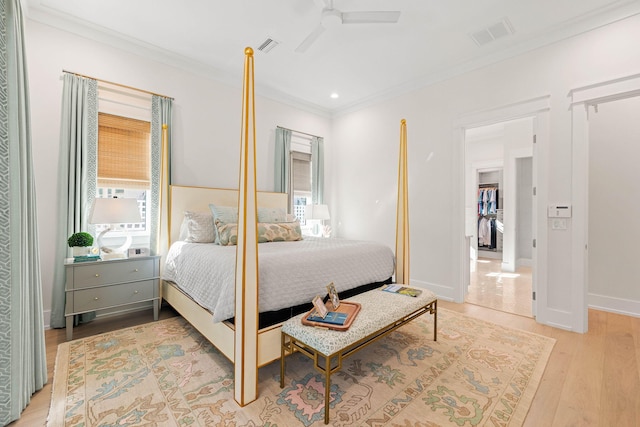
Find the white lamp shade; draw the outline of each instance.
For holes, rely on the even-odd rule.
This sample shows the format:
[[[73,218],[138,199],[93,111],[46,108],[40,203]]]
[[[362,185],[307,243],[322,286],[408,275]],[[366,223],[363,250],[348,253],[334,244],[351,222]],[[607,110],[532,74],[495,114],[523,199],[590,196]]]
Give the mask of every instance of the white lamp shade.
[[[111,224],[134,223],[138,223],[142,222],[138,206],[137,200],[132,198],[95,198],[89,217],[89,223],[94,224]]]
[[[324,204],[317,205],[305,205],[305,218],[315,220],[326,220],[330,219],[330,216],[328,206]]]

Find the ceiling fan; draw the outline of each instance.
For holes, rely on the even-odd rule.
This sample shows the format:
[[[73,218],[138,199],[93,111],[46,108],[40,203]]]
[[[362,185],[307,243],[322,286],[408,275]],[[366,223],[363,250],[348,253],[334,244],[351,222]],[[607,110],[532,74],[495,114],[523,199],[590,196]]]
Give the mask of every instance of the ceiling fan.
[[[400,11],[365,11],[343,12],[333,7],[333,0],[324,0],[324,7],[322,11],[320,23],[302,42],[295,50],[296,53],[304,53],[318,38],[326,29],[342,24],[365,24],[388,23],[397,23],[400,16]]]

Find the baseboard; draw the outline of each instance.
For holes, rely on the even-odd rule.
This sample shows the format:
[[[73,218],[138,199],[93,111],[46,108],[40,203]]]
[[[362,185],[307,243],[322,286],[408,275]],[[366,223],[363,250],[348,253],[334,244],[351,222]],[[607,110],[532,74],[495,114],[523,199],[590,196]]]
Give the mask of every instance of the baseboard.
[[[51,329],[50,323],[51,319],[51,310],[44,310],[43,313],[43,319],[45,331],[47,329]]]
[[[436,294],[439,299],[454,302],[455,300],[453,297],[453,288],[422,281],[413,279],[410,282],[410,286],[418,287],[426,289]]]
[[[569,331],[573,331],[572,322],[573,322],[572,315],[570,312],[563,310],[548,308],[545,313],[544,319],[540,319],[538,316],[538,321],[543,320],[543,324],[557,328]]]
[[[519,258],[516,262],[516,267],[532,267],[532,259]]]
[[[124,307],[120,307],[116,308],[103,310],[96,312],[96,318],[105,318],[140,311],[145,310],[149,310],[153,308],[152,301],[146,301],[136,304],[132,304]],[[51,314],[51,310],[43,310],[44,330],[51,329],[50,322]]]
[[[588,304],[589,308],[635,317],[640,317],[640,301],[637,301],[589,293],[588,296]]]

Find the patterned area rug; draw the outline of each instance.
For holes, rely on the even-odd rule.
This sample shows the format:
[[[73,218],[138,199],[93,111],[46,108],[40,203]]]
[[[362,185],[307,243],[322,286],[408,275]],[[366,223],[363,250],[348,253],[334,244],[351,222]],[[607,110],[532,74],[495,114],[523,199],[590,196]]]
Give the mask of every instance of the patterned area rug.
[[[312,361],[298,353],[288,357],[285,388],[279,388],[279,361],[259,369],[259,399],[243,408],[233,400],[233,371],[231,363],[180,317],[164,320],[61,344],[58,349],[48,426],[310,426],[323,426],[324,385],[322,375],[313,368]],[[479,320],[444,309],[439,309],[438,342],[433,342],[432,316],[425,315],[346,359],[341,371],[332,375],[330,424],[337,426],[363,425],[416,426],[517,426],[523,423],[554,344],[553,339]]]

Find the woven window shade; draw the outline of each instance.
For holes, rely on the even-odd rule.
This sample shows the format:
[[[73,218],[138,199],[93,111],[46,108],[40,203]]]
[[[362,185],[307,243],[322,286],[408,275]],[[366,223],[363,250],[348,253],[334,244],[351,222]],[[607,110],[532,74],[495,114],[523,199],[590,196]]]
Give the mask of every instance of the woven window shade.
[[[102,113],[99,113],[98,160],[98,187],[138,189],[148,189],[150,185],[150,122]]]
[[[311,192],[311,154],[292,151],[291,154],[292,158],[293,186],[294,191],[305,192]]]

